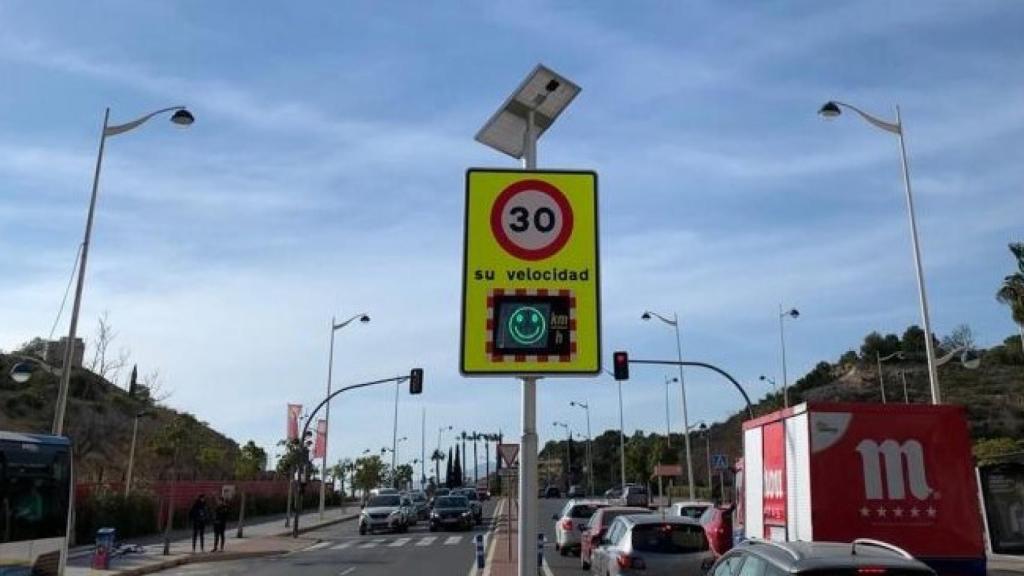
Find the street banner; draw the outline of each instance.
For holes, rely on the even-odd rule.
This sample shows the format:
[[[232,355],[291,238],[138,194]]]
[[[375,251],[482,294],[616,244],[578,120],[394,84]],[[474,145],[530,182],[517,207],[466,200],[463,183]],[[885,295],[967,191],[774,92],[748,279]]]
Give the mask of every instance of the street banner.
[[[314,458],[322,458],[326,456],[327,434],[327,421],[323,419],[319,419],[317,422],[315,443],[314,448]]]
[[[287,427],[286,431],[288,440],[297,440],[299,435],[298,423],[302,410],[302,404],[288,404],[287,409]]]

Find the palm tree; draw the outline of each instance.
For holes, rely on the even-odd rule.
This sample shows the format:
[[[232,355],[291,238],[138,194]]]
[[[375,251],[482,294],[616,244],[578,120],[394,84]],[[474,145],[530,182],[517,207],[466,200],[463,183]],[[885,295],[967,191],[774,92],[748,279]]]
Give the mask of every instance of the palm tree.
[[[435,449],[431,454],[430,458],[435,464],[435,484],[439,487],[441,483],[440,470],[440,462],[445,460],[445,456],[443,452],[439,449]]]
[[[1009,243],[1009,249],[1017,261],[1018,271],[1005,277],[1002,285],[995,295],[998,301],[1010,307],[1012,318],[1022,332],[1021,346],[1024,351],[1024,242]]]

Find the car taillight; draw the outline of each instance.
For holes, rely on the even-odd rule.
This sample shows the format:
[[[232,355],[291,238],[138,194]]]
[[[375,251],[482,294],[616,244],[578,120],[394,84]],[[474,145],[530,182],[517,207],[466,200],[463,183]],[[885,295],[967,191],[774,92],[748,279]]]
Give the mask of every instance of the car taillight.
[[[617,563],[620,568],[625,569],[646,569],[646,565],[642,558],[635,556],[631,556],[621,552],[617,557]]]
[[[862,567],[857,569],[857,574],[860,576],[879,576],[885,574],[887,570],[881,567]]]
[[[561,521],[561,528],[566,531],[572,531],[573,527],[573,524],[571,519],[568,518]]]

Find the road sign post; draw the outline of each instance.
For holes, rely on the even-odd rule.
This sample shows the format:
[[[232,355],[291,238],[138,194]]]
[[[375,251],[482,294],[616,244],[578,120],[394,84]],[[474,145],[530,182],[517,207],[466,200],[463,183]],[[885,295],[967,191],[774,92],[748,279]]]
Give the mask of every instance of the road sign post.
[[[501,152],[523,160],[525,171],[470,170],[467,174],[460,369],[465,376],[513,375],[522,378],[522,425],[519,485],[518,547],[518,576],[536,576],[539,565],[537,542],[529,535],[538,533],[537,482],[536,384],[542,375],[596,375],[600,373],[596,180],[595,173],[537,172],[536,146],[539,135],[549,128],[580,91],[577,85],[539,64],[477,134],[477,140]]]

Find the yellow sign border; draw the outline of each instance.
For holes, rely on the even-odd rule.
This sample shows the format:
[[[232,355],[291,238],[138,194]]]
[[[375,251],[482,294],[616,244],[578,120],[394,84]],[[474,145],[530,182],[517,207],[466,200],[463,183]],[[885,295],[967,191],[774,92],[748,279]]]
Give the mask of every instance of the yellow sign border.
[[[602,339],[601,322],[600,253],[599,231],[598,174],[591,170],[528,170],[493,168],[468,168],[465,177],[465,198],[463,228],[463,248],[462,287],[460,305],[460,344],[459,369],[462,376],[481,377],[509,375],[522,376],[592,376],[602,373],[601,343]],[[593,234],[592,242],[582,241],[593,245],[593,281],[585,284],[593,286],[593,305],[592,338],[593,360],[592,369],[581,369],[577,366],[571,366],[561,369],[556,368],[559,363],[549,362],[550,368],[537,368],[537,362],[530,362],[530,369],[516,368],[511,362],[508,369],[495,367],[467,369],[467,300],[471,270],[469,260],[470,242],[471,184],[473,174],[500,174],[524,179],[532,176],[547,181],[544,177],[585,176],[593,180],[592,230]],[[559,286],[549,286],[548,290],[569,289],[578,292],[580,288],[567,283]],[[575,228],[569,242],[577,238]],[[530,262],[522,259],[523,266],[530,266]],[[489,221],[483,226],[490,227]],[[479,227],[478,222],[473,230]]]

